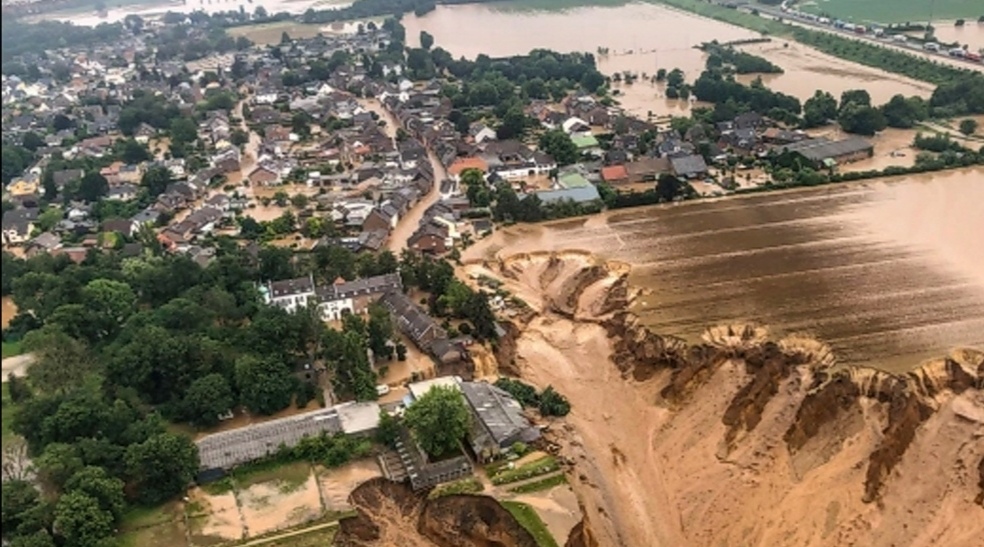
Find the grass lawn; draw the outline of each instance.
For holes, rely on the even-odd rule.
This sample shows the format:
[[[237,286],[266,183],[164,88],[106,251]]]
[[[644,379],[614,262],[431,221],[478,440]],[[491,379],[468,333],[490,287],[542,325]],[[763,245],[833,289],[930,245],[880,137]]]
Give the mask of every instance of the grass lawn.
[[[984,14],[984,5],[978,0],[851,0],[801,0],[798,5],[802,11],[827,14],[837,18],[848,19],[858,22],[879,22],[884,23],[927,22],[932,14],[933,20],[953,20],[959,18],[966,18],[969,24],[975,24],[978,17]]]
[[[474,477],[468,477],[463,479],[449,483],[444,484],[437,487],[431,491],[428,497],[432,499],[448,495],[461,494],[477,493],[484,490],[482,483]]]
[[[124,547],[182,547],[188,545],[180,503],[176,502],[171,502],[155,508],[146,508],[140,507],[132,509],[124,515],[119,532],[120,545]]]
[[[527,504],[505,500],[502,504],[517,520],[524,528],[532,534],[537,543],[541,547],[558,547],[558,544],[547,528],[545,524],[532,507]]]
[[[508,491],[519,494],[529,493],[543,490],[547,490],[559,485],[567,483],[566,476],[562,473],[539,480],[530,482],[514,488],[509,489]]]
[[[16,356],[22,354],[21,341],[11,341],[13,342],[3,341],[2,344],[2,358],[6,358]]]
[[[559,470],[559,465],[554,457],[550,456],[546,456],[537,460],[512,469],[505,467],[498,467],[493,470],[487,471],[493,484],[500,485],[525,479]]]

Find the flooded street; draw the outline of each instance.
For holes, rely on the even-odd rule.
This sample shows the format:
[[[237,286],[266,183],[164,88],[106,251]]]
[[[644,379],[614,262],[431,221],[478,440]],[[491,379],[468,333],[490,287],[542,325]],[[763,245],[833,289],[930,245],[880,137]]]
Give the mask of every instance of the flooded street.
[[[768,326],[775,334],[806,333],[832,345],[840,363],[865,364],[891,370],[904,370],[961,345],[984,348],[984,221],[984,167],[955,172],[929,174],[662,207],[643,208],[537,226],[518,226],[495,235],[497,250],[511,252],[564,249],[584,250],[631,264],[633,286],[644,290],[633,309],[654,332],[682,336],[694,342],[708,325],[747,321]]]

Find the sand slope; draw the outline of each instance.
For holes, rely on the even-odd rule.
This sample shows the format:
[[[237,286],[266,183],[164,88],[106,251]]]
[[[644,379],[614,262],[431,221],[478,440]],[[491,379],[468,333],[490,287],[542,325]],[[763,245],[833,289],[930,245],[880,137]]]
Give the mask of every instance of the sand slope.
[[[625,265],[600,262],[585,253],[522,254],[465,267],[499,274],[509,289],[529,303],[534,311],[517,324],[515,339],[503,343],[499,364],[538,386],[552,385],[574,402],[565,424],[548,433],[575,466],[570,478],[585,514],[587,535],[601,545],[949,545],[974,547],[984,544],[984,509],[974,501],[980,492],[978,467],[984,458],[983,388],[984,353],[969,351],[925,365],[908,375],[893,375],[870,369],[834,369],[828,347],[803,338],[772,344],[763,329],[735,327],[709,331],[705,344],[694,346],[647,332],[623,311],[632,299]]]

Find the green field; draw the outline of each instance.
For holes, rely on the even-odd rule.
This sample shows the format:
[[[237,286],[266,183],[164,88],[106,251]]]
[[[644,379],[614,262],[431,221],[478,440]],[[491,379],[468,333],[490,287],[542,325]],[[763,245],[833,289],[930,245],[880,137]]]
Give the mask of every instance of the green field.
[[[11,341],[13,342],[3,341],[2,344],[2,358],[6,358],[15,356],[20,355],[22,351],[21,347],[21,343],[18,341]]]
[[[901,23],[906,22],[925,22],[931,18],[936,21],[964,18],[971,24],[975,24],[978,17],[984,15],[984,3],[979,0],[802,0],[797,4],[800,10],[812,13],[828,14],[834,17],[861,22]]]
[[[530,505],[523,503],[511,501],[503,501],[502,504],[517,520],[524,528],[532,534],[539,547],[558,547],[558,544],[547,528],[544,522]]]

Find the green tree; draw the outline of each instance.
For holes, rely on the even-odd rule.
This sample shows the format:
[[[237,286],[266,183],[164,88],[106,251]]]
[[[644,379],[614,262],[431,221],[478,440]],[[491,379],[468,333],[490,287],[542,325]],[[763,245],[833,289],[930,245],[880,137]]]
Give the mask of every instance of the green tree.
[[[261,357],[253,355],[245,355],[236,361],[236,383],[240,393],[240,400],[251,412],[268,415],[283,409],[290,405],[295,388],[294,379],[285,365],[275,357]]]
[[[36,228],[42,232],[51,231],[63,218],[63,214],[62,210],[56,207],[50,207],[40,214],[36,223]]]
[[[184,398],[185,415],[195,424],[205,427],[213,426],[219,422],[219,415],[231,409],[234,403],[233,394],[228,382],[221,374],[214,373],[202,377],[194,381],[189,388]]]
[[[379,417],[379,422],[375,434],[375,438],[378,443],[389,447],[394,448],[399,437],[400,425],[398,419],[383,410],[380,410]]]
[[[961,121],[959,125],[959,131],[963,134],[967,136],[973,135],[977,130],[979,125],[977,121],[970,118],[968,118]]]
[[[117,141],[114,148],[121,161],[131,164],[136,164],[144,161],[148,161],[152,158],[150,153],[146,146],[138,142],[132,138]]]
[[[61,489],[72,476],[83,468],[83,462],[75,447],[69,444],[61,443],[51,443],[46,446],[36,461],[39,474],[43,481],[57,490]]]
[[[249,134],[245,131],[238,128],[233,130],[230,136],[230,141],[234,146],[241,147],[249,142]]]
[[[870,107],[872,104],[871,97],[868,91],[861,89],[843,91],[841,97],[839,109],[841,112],[850,104],[854,104],[860,106],[866,106]]]
[[[884,129],[888,125],[884,115],[879,109],[850,102],[841,111],[838,117],[838,122],[845,132],[868,136],[872,136]]]
[[[58,328],[46,326],[41,329],[28,333],[23,340],[22,349],[35,355],[35,361],[28,370],[28,379],[32,387],[39,392],[46,394],[64,393],[81,385],[84,379],[93,369],[93,362],[85,344],[69,336]]]
[[[31,152],[35,152],[39,148],[44,147],[46,144],[44,140],[36,133],[31,130],[23,135],[22,140],[22,146]]]
[[[198,129],[195,123],[191,118],[185,117],[179,117],[171,120],[169,131],[171,142],[183,145],[194,143],[198,137]]]
[[[686,183],[681,181],[676,177],[667,173],[662,173],[659,178],[656,185],[656,192],[659,197],[660,201],[672,201],[683,194],[686,187]]]
[[[334,382],[339,391],[353,394],[358,401],[368,401],[378,399],[376,388],[377,377],[370,364],[365,349],[364,334],[352,330],[345,332],[329,331],[329,338],[325,341],[327,359],[330,363],[335,375]]]
[[[496,130],[497,137],[501,139],[512,139],[522,137],[530,123],[528,118],[525,114],[520,106],[516,105],[508,109],[502,119],[501,123]]]
[[[101,337],[111,336],[118,332],[121,325],[134,312],[137,298],[135,293],[127,283],[105,279],[95,279],[87,284],[82,291],[82,299],[95,323],[94,327]]]
[[[154,165],[145,171],[141,179],[141,185],[146,188],[148,193],[151,197],[155,198],[164,192],[172,179],[170,170],[164,166],[158,165]]]
[[[368,345],[376,357],[390,357],[392,354],[392,349],[389,343],[393,335],[393,327],[391,317],[386,308],[376,302],[369,306],[369,320],[367,325],[368,341]]]
[[[126,471],[141,501],[148,504],[159,504],[183,492],[193,478],[199,467],[198,451],[196,445],[187,437],[166,432],[155,435],[140,443],[131,445],[127,448],[125,456]]]
[[[434,43],[434,38],[431,34],[427,32],[422,30],[419,35],[421,48],[425,50],[430,50]]]
[[[470,415],[463,397],[459,390],[453,387],[434,386],[430,389],[410,406],[406,411],[404,418],[405,423],[422,449],[433,457],[439,457],[457,451],[460,442],[467,433],[470,422]]]
[[[114,534],[114,523],[113,515],[108,511],[101,508],[97,500],[81,492],[73,492],[62,495],[59,499],[55,508],[54,528],[58,536],[62,538],[64,547],[92,547],[100,545]]]
[[[47,530],[41,529],[27,535],[20,535],[12,539],[9,545],[11,547],[57,547],[51,535]]]
[[[97,202],[107,194],[109,189],[108,180],[97,171],[90,171],[84,175],[79,183],[78,190],[76,197],[81,200],[91,203]]]
[[[87,495],[96,500],[101,508],[111,513],[117,523],[122,516],[126,505],[124,497],[124,485],[123,481],[108,474],[106,470],[100,467],[89,466],[83,468],[71,476],[64,486],[64,493],[78,492]]]
[[[539,140],[539,148],[546,153],[553,157],[556,162],[560,165],[568,165],[577,162],[579,157],[577,147],[566,133],[561,130],[551,130],[542,134]]]
[[[803,108],[803,126],[806,128],[818,127],[826,124],[837,117],[838,109],[837,100],[828,92],[817,90],[813,96],[805,101]]]
[[[298,193],[293,195],[290,199],[291,205],[296,208],[301,209],[305,209],[308,205],[310,200],[308,196],[302,193]]]
[[[887,126],[898,128],[911,128],[918,122],[923,120],[928,117],[928,106],[923,99],[917,97],[907,98],[900,94],[892,97],[889,102],[881,107],[881,111],[885,119]]]
[[[40,492],[33,484],[24,480],[8,480],[5,476],[2,487],[2,529],[4,537],[11,537],[23,521],[25,513],[33,509],[41,503]]]
[[[666,76],[666,82],[668,87],[679,88],[685,83],[685,76],[682,70],[678,68],[673,68]]]
[[[566,416],[570,410],[570,405],[568,401],[565,397],[554,390],[551,386],[547,386],[539,396],[539,409],[541,414],[545,416]]]

